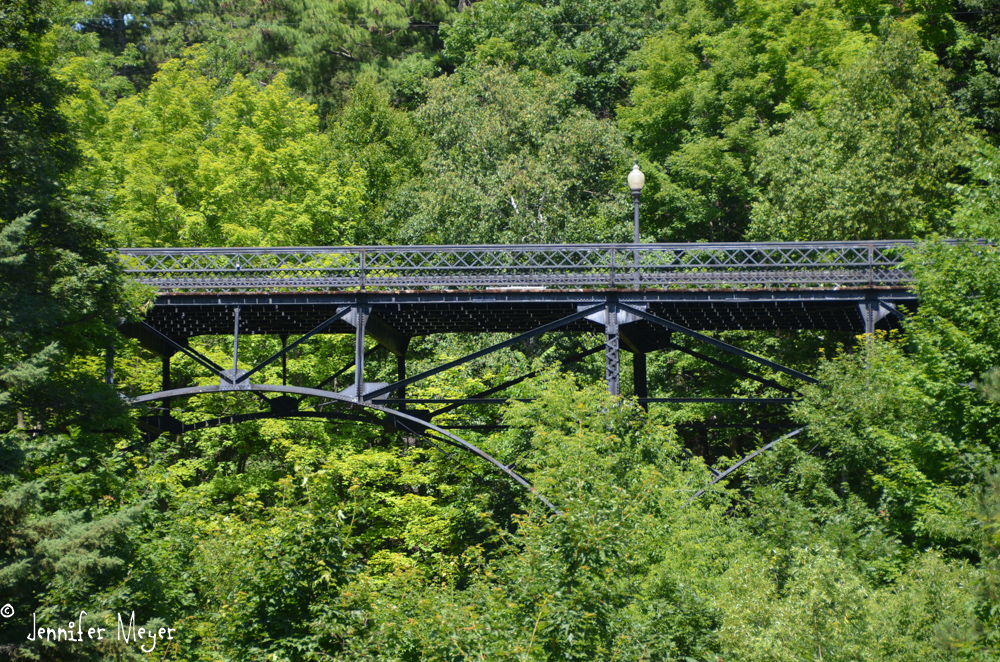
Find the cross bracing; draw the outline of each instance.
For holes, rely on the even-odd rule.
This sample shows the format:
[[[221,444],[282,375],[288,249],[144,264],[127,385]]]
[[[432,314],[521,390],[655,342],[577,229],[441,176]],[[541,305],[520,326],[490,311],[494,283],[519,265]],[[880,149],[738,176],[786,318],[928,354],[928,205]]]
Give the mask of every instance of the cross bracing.
[[[443,289],[492,289],[501,287],[586,288],[794,288],[903,285],[910,275],[900,268],[903,254],[913,244],[900,241],[725,244],[547,245],[245,248],[223,249],[125,249],[119,252],[126,271],[137,280],[172,292],[321,291],[389,291]]]
[[[892,326],[918,303],[902,261],[911,242],[817,242],[811,243],[749,244],[388,247],[227,249],[125,249],[119,253],[130,276],[159,290],[143,322],[124,324],[121,330],[163,358],[163,389],[139,397],[135,403],[162,402],[161,410],[141,420],[152,437],[165,432],[176,434],[230,422],[226,417],[197,423],[182,423],[171,417],[171,401],[200,395],[247,391],[264,407],[259,417],[321,416],[337,417],[328,407],[364,408],[389,425],[467,449],[471,446],[433,420],[457,407],[505,403],[505,390],[531,375],[524,375],[463,398],[407,398],[407,387],[473,360],[546,333],[590,334],[592,349],[562,358],[565,364],[603,352],[608,390],[617,396],[621,390],[621,351],[632,353],[634,395],[643,406],[685,402],[750,405],[786,404],[794,399],[797,384],[815,381],[812,377],[721,340],[716,332],[736,330],[772,331],[809,329],[869,333]],[[648,397],[645,355],[662,350],[677,350],[776,392],[771,397]],[[353,373],[353,384],[338,392],[326,390],[334,377],[295,393],[285,385],[258,383],[266,366],[284,364],[288,351],[320,334],[351,334],[355,340],[355,359],[336,374],[343,378]],[[509,334],[504,340],[415,374],[407,374],[407,351],[412,338],[451,333]],[[178,388],[170,379],[170,358],[181,351],[219,380],[217,387]],[[251,366],[240,359],[239,338],[246,334],[280,336],[283,349]],[[397,357],[397,379],[386,383],[370,381],[368,337]],[[233,336],[232,367],[218,365],[188,342],[198,336]],[[475,454],[514,477],[511,468],[475,449]]]

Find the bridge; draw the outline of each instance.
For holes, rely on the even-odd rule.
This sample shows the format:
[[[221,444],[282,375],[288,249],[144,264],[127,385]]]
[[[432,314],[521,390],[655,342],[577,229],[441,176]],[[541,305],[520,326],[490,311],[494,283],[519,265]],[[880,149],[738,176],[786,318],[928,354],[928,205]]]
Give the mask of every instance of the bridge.
[[[901,262],[913,243],[901,241],[777,243],[237,248],[135,248],[118,251],[125,270],[137,282],[156,288],[155,302],[142,321],[122,325],[121,332],[162,358],[162,389],[133,398],[133,404],[162,403],[158,413],[140,419],[151,437],[258,418],[298,416],[364,420],[442,441],[477,455],[530,490],[530,485],[512,470],[433,420],[464,405],[504,403],[502,392],[532,375],[523,375],[466,398],[442,399],[407,398],[407,386],[504,348],[552,331],[604,335],[597,347],[563,358],[564,365],[603,351],[608,391],[620,395],[620,351],[632,353],[634,395],[642,406],[664,402],[791,403],[795,389],[758,374],[760,366],[805,383],[814,378],[723,341],[710,332],[733,330],[775,331],[809,329],[872,333],[878,328],[891,328],[917,300]],[[667,349],[676,350],[779,391],[782,398],[657,398],[647,395],[646,354]],[[285,362],[289,351],[319,334],[349,334],[355,337],[355,359],[331,377],[312,387],[288,386]],[[407,353],[411,338],[437,334],[486,332],[512,334],[508,339],[414,375],[407,375]],[[263,411],[185,424],[171,416],[170,403],[175,398],[236,391],[255,393]],[[180,389],[170,382],[170,360],[177,352],[189,356],[219,383]],[[387,383],[366,381],[366,336],[396,357],[397,379]],[[252,365],[240,365],[240,337],[261,334],[280,337],[283,349]],[[195,336],[233,336],[232,366],[221,366],[188,343]],[[262,369],[281,360],[282,384],[256,383]],[[325,388],[335,379],[353,371],[353,385],[338,392]],[[729,354],[733,360],[724,361],[694,349],[700,343]]]

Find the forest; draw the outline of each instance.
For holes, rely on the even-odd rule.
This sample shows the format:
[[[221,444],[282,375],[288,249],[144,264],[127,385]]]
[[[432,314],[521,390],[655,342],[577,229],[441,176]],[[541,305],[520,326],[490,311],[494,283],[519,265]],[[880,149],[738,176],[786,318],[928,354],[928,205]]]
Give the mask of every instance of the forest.
[[[1000,660],[1000,254],[992,242],[1000,236],[1000,0],[0,0],[0,660],[455,661],[459,660],[756,662]],[[621,396],[608,395],[601,353],[563,365],[588,339],[555,331],[407,387],[412,398],[473,395],[528,371],[536,375],[502,392],[507,404],[482,403],[446,414],[474,444],[517,469],[560,510],[558,515],[490,466],[404,433],[351,422],[290,417],[149,437],[128,398],[160,388],[160,359],[117,330],[147,312],[156,293],[126,276],[114,248],[600,243],[632,241],[632,198],[624,180],[634,162],[645,172],[640,235],[643,243],[916,239],[905,260],[921,304],[891,333],[724,331],[715,336],[819,379],[805,386],[772,369],[762,384],[669,349],[649,354],[650,397],[795,395],[792,404],[664,403],[640,407],[625,369]],[[288,353],[289,384],[321,383],[354,357],[354,336],[321,335]],[[412,339],[413,372],[507,338],[484,332]],[[237,414],[254,404],[249,393],[174,403],[180,421]],[[806,427],[692,500],[720,468],[802,426]],[[193,387],[210,381],[195,362],[178,354],[170,374],[174,384]],[[204,336],[190,342],[214,361],[231,360],[233,337]],[[369,339],[371,376],[392,378],[395,362]],[[261,358],[281,347],[273,336],[247,336],[240,351]],[[159,638],[125,641],[114,634],[128,618]],[[79,632],[73,641],[36,635],[42,626]]]

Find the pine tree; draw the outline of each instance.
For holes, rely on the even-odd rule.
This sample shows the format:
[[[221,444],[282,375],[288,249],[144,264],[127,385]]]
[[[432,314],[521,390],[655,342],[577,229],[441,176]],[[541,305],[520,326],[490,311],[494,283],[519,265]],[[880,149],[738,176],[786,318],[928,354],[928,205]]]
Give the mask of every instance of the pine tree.
[[[5,0],[0,6],[0,319],[0,594],[16,615],[0,624],[0,645],[26,646],[25,633],[34,611],[39,619],[68,620],[71,610],[87,609],[93,595],[112,580],[124,561],[113,549],[122,528],[136,512],[99,506],[114,492],[117,472],[111,454],[116,436],[109,432],[128,430],[128,419],[119,398],[105,382],[101,355],[111,338],[124,301],[122,280],[113,257],[104,250],[110,238],[100,223],[79,204],[63,198],[61,183],[80,158],[69,126],[58,107],[69,92],[51,72],[52,47],[46,4],[28,0]],[[67,649],[41,649],[35,653],[66,658]]]

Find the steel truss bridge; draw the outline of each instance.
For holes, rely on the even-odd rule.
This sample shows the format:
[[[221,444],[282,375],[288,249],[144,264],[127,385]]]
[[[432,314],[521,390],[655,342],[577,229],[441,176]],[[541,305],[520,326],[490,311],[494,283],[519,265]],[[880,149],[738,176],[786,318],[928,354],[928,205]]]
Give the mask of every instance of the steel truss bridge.
[[[643,406],[659,402],[790,403],[796,391],[744,367],[748,362],[806,383],[815,379],[704,333],[729,330],[839,330],[860,334],[894,326],[917,301],[902,261],[911,241],[785,243],[562,245],[155,249],[125,249],[118,252],[126,272],[136,281],[157,288],[155,302],[142,321],[124,324],[120,330],[162,358],[162,389],[132,399],[133,404],[161,403],[160,413],[140,419],[150,438],[241,421],[274,417],[314,417],[369,421],[443,442],[475,454],[530,490],[531,484],[508,467],[433,420],[465,404],[504,403],[503,392],[531,375],[520,376],[463,399],[408,399],[406,387],[449,369],[551,331],[603,335],[604,341],[586,352],[562,358],[566,364],[603,351],[608,391],[620,395],[620,351],[632,352],[634,395]],[[664,349],[677,350],[784,393],[775,398],[650,398],[647,391],[646,354]],[[318,334],[353,334],[356,357],[339,372],[314,387],[288,386],[284,367],[288,352]],[[411,376],[407,372],[407,352],[411,338],[438,334],[487,332],[512,334],[511,338]],[[185,424],[171,415],[170,402],[179,397],[237,391],[253,392],[261,402],[262,411]],[[397,378],[391,383],[366,381],[366,335],[397,357]],[[219,380],[216,385],[178,388],[170,380],[170,360],[178,352],[186,355]],[[243,335],[279,336],[283,349],[255,365],[240,364],[239,343]],[[190,345],[191,337],[233,335],[232,366],[221,366]],[[281,360],[282,384],[257,383],[263,368]],[[723,361],[689,347],[699,342],[731,355],[737,362]],[[353,385],[339,392],[326,388],[334,378],[354,371]],[[715,475],[717,481],[747,460]],[[322,412],[303,403],[323,403]]]

